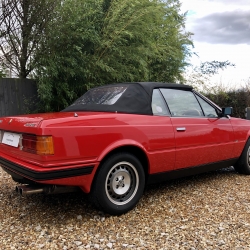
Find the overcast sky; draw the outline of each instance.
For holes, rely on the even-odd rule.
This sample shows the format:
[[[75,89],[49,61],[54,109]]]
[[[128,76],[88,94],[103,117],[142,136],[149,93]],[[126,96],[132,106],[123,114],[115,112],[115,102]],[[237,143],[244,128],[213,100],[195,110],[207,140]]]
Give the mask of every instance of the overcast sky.
[[[182,0],[182,11],[184,12],[188,11],[187,15],[186,30],[194,33],[193,38],[194,45],[195,47],[193,51],[197,53],[199,57],[193,56],[191,62],[195,65],[199,65],[200,62],[216,60],[221,61],[229,61],[237,65],[235,68],[230,68],[222,73],[219,76],[222,83],[233,83],[237,84],[250,78],[250,0]]]

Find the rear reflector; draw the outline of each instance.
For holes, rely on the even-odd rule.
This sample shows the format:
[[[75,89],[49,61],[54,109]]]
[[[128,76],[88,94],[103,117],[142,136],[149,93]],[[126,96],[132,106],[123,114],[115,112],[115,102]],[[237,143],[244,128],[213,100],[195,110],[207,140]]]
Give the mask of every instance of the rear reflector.
[[[22,150],[28,152],[40,155],[53,155],[54,153],[53,141],[52,136],[40,136],[25,134],[23,134],[22,137]]]

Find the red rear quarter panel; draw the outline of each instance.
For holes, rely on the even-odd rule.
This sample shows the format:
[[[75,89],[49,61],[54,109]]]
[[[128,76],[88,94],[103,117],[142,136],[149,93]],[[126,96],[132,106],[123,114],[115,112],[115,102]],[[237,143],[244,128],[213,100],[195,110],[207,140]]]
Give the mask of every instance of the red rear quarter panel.
[[[55,151],[54,161],[60,162],[65,161],[72,161],[99,162],[112,150],[122,146],[136,146],[145,152],[148,158],[150,168],[149,173],[171,170],[174,166],[174,148],[175,146],[173,128],[169,117],[163,117],[129,114],[103,113],[95,113],[88,116],[78,113],[79,116],[72,119],[61,121],[56,121],[46,120],[42,122],[41,127],[43,134],[49,135],[53,135]]]
[[[27,133],[39,135],[52,135],[54,146],[54,155],[48,156],[41,156],[25,152],[19,149],[2,144],[0,144],[0,157],[16,163],[35,171],[48,171],[58,169],[66,169],[79,168],[79,166],[95,166],[91,175],[43,181],[41,183],[51,184],[72,185],[82,185],[82,189],[86,192],[89,192],[92,180],[101,160],[110,152],[115,149],[124,146],[135,146],[141,149],[145,154],[147,158],[149,167],[148,172],[151,173],[165,172],[173,169],[175,161],[175,142],[173,128],[169,117],[129,114],[90,112],[77,112],[76,116],[71,112],[59,112],[61,113],[44,114],[5,118],[5,120],[0,125],[0,129],[7,131],[21,133]],[[10,119],[14,120],[9,124]]]

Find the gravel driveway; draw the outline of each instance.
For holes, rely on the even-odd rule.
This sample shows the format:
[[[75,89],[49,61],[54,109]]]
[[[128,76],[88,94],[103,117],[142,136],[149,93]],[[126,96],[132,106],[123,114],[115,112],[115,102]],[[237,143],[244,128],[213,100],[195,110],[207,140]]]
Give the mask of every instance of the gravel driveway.
[[[250,176],[237,175],[232,168],[226,169],[197,176],[176,180],[166,183],[147,187],[143,197],[135,209],[124,215],[118,217],[114,217],[101,213],[89,204],[86,196],[81,193],[52,195],[48,196],[42,195],[35,195],[27,197],[21,197],[14,192],[15,184],[6,173],[0,179],[0,249],[92,249],[125,249],[129,248],[140,249],[236,249],[250,249]]]

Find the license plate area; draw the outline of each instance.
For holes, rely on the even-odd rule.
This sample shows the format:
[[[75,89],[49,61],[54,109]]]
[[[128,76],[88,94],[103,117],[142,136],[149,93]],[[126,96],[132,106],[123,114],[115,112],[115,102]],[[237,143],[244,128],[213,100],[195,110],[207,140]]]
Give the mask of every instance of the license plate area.
[[[21,135],[16,133],[6,132],[4,132],[2,140],[2,143],[13,147],[18,147]]]

